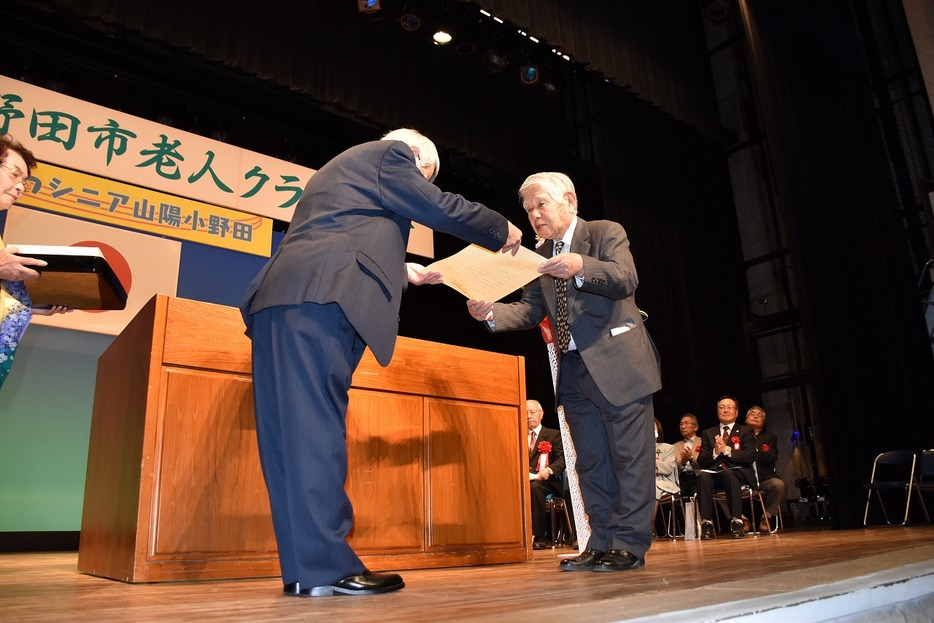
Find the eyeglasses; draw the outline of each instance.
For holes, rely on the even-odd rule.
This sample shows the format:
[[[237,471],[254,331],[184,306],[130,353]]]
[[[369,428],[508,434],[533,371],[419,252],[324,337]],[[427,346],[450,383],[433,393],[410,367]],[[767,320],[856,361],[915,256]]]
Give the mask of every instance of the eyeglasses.
[[[25,182],[28,176],[15,165],[11,165],[4,163],[0,163],[0,167],[7,171],[7,173],[11,180],[15,183]]]

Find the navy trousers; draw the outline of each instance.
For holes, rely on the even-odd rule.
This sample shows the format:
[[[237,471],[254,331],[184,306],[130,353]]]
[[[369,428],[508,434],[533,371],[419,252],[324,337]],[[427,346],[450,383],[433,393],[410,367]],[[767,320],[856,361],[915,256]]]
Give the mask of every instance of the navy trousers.
[[[577,456],[576,466],[585,510],[588,515],[591,531],[588,547],[604,552],[613,549],[627,550],[637,557],[643,557],[651,545],[652,517],[655,500],[655,460],[654,409],[651,395],[626,405],[617,406],[607,401],[595,384],[578,352],[572,351],[562,358],[559,377],[558,400],[563,407]]]
[[[365,350],[364,344],[337,304],[322,305],[306,303],[298,306],[279,306],[266,309],[254,314],[252,340],[254,397],[259,455],[269,495],[283,583],[299,582],[303,586],[327,585],[364,571],[364,565],[345,540],[352,526],[353,509],[344,489],[347,473],[346,417],[352,376]]]

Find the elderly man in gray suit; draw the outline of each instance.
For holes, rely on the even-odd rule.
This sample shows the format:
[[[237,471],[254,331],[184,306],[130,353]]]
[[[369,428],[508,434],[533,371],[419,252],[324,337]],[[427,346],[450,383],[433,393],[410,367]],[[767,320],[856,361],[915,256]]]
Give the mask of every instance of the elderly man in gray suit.
[[[389,365],[397,336],[401,295],[407,280],[404,258],[412,220],[494,250],[518,250],[522,232],[504,217],[482,205],[442,191],[432,183],[439,169],[438,154],[433,142],[414,130],[400,129],[374,141],[355,146],[336,156],[311,177],[299,202],[285,239],[248,288],[240,308],[252,342],[254,398],[260,459],[269,495],[285,594],[295,596],[364,595],[395,591],[405,586],[398,574],[371,574],[346,541],[353,521],[353,509],[344,489],[347,472],[346,418],[352,375],[368,345],[379,364]],[[440,276],[412,271],[407,278],[413,283],[436,282]]]
[[[470,300],[466,304],[471,315],[495,332],[534,328],[547,316],[554,327],[560,353],[557,403],[563,405],[577,455],[576,467],[592,533],[586,550],[577,557],[562,561],[559,568],[566,571],[623,571],[644,567],[644,555],[651,545],[651,524],[655,490],[653,393],[661,388],[658,356],[634,298],[638,280],[626,233],[620,224],[606,220],[588,222],[577,217],[577,196],[572,182],[565,174],[546,172],[529,176],[518,190],[522,204],[538,237],[547,241],[537,251],[545,258],[538,270],[544,275],[525,288],[520,301],[509,304]]]

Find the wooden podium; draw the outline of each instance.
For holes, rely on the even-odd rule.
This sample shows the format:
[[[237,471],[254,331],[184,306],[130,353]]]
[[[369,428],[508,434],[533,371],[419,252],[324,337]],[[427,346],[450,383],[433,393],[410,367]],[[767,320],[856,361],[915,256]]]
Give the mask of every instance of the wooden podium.
[[[259,464],[252,401],[250,347],[238,309],[158,295],[142,309],[99,359],[91,432],[78,563],[78,571],[128,582],[145,582],[278,576],[280,572],[267,495]],[[371,570],[406,569],[526,561],[531,555],[527,475],[524,359],[400,337],[391,366],[382,368],[368,351],[354,376],[348,419],[349,476],[346,488],[355,508],[355,522],[349,541]]]

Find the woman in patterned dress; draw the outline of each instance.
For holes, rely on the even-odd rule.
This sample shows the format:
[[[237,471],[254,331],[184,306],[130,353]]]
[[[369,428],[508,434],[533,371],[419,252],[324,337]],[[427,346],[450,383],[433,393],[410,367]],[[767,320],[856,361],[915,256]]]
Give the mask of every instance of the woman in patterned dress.
[[[41,267],[45,265],[44,261],[18,255],[16,246],[6,247],[0,237],[0,388],[8,375],[16,349],[33,314],[48,315],[70,311],[67,307],[32,308],[23,280],[39,278],[39,273],[31,267]],[[0,211],[6,210],[24,193],[26,180],[30,174],[31,168],[38,164],[34,156],[28,149],[8,135],[0,135]]]

